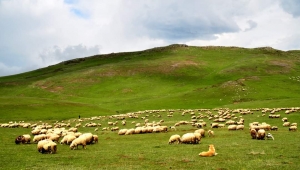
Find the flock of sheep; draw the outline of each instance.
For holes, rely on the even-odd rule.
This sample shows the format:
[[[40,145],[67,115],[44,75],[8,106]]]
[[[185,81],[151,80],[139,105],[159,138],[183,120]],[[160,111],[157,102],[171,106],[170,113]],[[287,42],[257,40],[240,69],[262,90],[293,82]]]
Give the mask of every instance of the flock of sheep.
[[[29,134],[19,135],[21,136],[16,137],[15,142],[17,144],[27,144],[31,143],[31,136],[32,134],[33,136],[32,142],[37,144],[37,148],[38,152],[43,153],[56,153],[57,149],[57,145],[59,142],[62,146],[64,144],[69,145],[70,149],[78,149],[79,144],[80,145],[85,149],[86,149],[86,145],[89,144],[98,143],[98,136],[94,134],[90,133],[82,133],[77,131],[77,128],[71,127],[68,130],[64,127],[60,127],[61,125],[56,124],[55,127],[56,125],[60,126],[58,127],[52,128],[52,126],[43,124],[41,125],[33,124],[28,127],[32,128],[31,133],[31,135]]]
[[[171,135],[168,142],[170,144],[176,143],[179,144],[199,144],[206,133],[210,136],[215,136],[214,128],[226,128],[230,131],[235,130],[245,130],[245,121],[243,115],[249,114],[253,114],[254,111],[261,111],[261,117],[269,113],[269,118],[280,118],[279,111],[283,111],[286,115],[295,112],[299,112],[300,108],[295,107],[293,108],[275,108],[271,109],[267,108],[255,109],[235,109],[233,110],[225,108],[217,109],[198,109],[156,110],[148,110],[108,116],[97,116],[89,118],[76,119],[71,120],[67,123],[57,122],[52,125],[47,123],[38,123],[12,122],[0,124],[1,127],[6,128],[16,128],[18,127],[31,128],[31,134],[20,135],[15,140],[16,144],[31,142],[31,135],[33,136],[32,142],[37,144],[37,151],[43,153],[56,153],[57,149],[57,144],[65,145],[69,145],[70,149],[78,149],[79,144],[84,148],[89,144],[94,144],[98,142],[98,137],[96,134],[88,133],[84,133],[78,132],[78,128],[87,128],[94,127],[95,133],[102,127],[103,122],[107,121],[107,126],[102,128],[102,131],[107,131],[109,130],[120,135],[132,135],[137,134],[169,132],[170,131],[175,132],[179,127],[187,125],[197,129],[192,132],[185,133],[181,136],[177,134]],[[266,134],[266,131],[274,130],[278,130],[278,126],[272,126],[266,123],[253,122],[249,124],[249,130],[251,138],[260,140],[274,138],[270,133]],[[181,113],[181,116],[189,119],[176,122],[174,124],[166,123],[162,117],[167,119],[175,114],[175,112]],[[283,127],[288,127],[289,131],[297,131],[297,123],[290,123],[286,117],[282,118]],[[215,154],[207,154],[212,156],[216,155],[214,146],[211,144],[208,152],[212,152]],[[150,121],[151,117],[154,117],[160,121]],[[131,126],[131,128],[118,128],[120,126]],[[129,120],[134,120],[129,123],[126,122]],[[210,128],[207,132],[204,128]],[[96,121],[101,121],[101,123],[96,123]],[[206,154],[198,154],[202,156]]]

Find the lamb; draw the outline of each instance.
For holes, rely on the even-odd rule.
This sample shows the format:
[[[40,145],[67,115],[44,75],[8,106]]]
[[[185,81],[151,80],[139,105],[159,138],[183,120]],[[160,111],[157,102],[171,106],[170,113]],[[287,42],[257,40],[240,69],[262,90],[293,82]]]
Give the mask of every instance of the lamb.
[[[252,139],[256,139],[257,135],[257,133],[256,129],[252,129],[250,130],[250,134],[252,138]]]
[[[208,130],[208,134],[209,138],[210,136],[214,136],[214,131],[210,130]]]
[[[268,140],[269,139],[272,138],[274,141],[274,138],[272,134],[270,133],[269,132],[266,136]]]
[[[257,137],[255,137],[259,140],[264,140],[265,138],[265,130],[263,129],[259,129],[257,133]]]
[[[177,141],[177,144],[181,143],[181,140],[180,135],[176,134],[177,135],[172,135],[169,140],[169,144],[171,144]]]
[[[289,131],[296,131],[297,130],[297,126],[290,126],[289,129]]]
[[[203,152],[199,153],[199,156],[205,157],[209,157],[217,155],[217,153],[215,151],[214,145],[212,144],[209,145],[209,150],[207,152]]]

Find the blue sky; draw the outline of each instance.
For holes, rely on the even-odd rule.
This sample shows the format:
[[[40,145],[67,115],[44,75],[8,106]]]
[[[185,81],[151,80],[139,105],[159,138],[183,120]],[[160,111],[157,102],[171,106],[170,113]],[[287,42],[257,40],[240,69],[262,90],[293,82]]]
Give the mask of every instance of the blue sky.
[[[97,54],[101,54],[140,50],[177,43],[183,43],[188,45],[201,46],[215,45],[222,46],[234,46],[250,48],[269,46],[281,50],[287,50],[300,49],[300,0],[238,0],[188,0],[125,0],[23,0],[0,0],[0,76],[16,74],[48,66],[63,61]]]

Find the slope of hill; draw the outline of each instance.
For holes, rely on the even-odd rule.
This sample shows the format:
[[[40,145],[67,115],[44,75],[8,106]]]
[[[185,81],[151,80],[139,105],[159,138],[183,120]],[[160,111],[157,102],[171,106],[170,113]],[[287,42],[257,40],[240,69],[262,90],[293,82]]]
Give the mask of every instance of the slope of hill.
[[[98,55],[66,61],[52,66],[12,76],[0,77],[0,122],[11,120],[22,120],[27,117],[38,120],[67,119],[73,117],[82,116],[105,115],[151,109],[174,109],[181,108],[185,109],[227,107],[232,108],[285,107],[299,106],[300,96],[300,51],[281,51],[267,47],[250,49],[234,47],[218,47],[214,46],[200,47],[181,45],[171,45],[166,47],[160,47],[138,52],[116,53],[104,55]]]

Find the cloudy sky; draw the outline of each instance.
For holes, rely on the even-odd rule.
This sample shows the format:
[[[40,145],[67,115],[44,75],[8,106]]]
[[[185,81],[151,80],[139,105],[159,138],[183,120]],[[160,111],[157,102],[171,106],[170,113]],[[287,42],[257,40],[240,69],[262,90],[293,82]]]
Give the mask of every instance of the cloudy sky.
[[[287,50],[300,49],[300,0],[294,0],[166,0],[0,0],[0,76],[16,74],[52,65],[65,60],[100,54],[142,50],[155,47],[179,43],[197,46],[217,45],[226,46],[234,46],[250,48],[268,46],[285,51]]]

